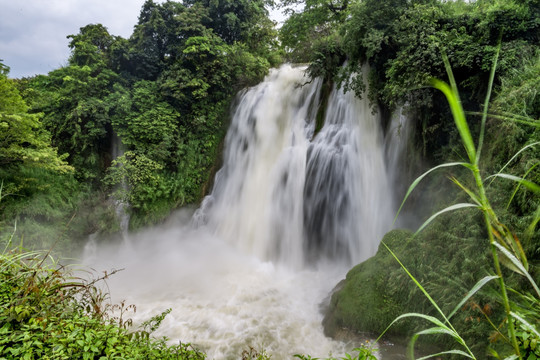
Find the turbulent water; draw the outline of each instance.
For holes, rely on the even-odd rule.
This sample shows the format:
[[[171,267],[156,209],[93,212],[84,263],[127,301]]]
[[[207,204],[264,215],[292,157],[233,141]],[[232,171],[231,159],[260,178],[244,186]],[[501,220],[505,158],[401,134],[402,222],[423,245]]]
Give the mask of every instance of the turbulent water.
[[[114,301],[124,300],[137,304],[136,321],[143,321],[169,308],[173,309],[157,333],[176,341],[191,342],[206,351],[211,359],[237,359],[245,348],[265,349],[276,359],[292,358],[292,354],[305,353],[320,357],[342,354],[346,349],[345,344],[325,338],[322,332],[320,304],[350,266],[373,255],[381,238],[391,226],[394,207],[392,192],[396,174],[389,171],[389,164],[395,167],[401,142],[383,136],[379,119],[373,115],[366,100],[359,100],[351,94],[334,89],[329,98],[323,127],[316,134],[315,121],[321,101],[321,81],[309,81],[302,68],[284,66],[271,72],[264,82],[240,94],[226,140],[223,167],[216,176],[214,189],[194,215],[181,213],[166,226],[131,235],[131,247],[100,248],[92,266],[99,269],[126,268],[108,281]]]

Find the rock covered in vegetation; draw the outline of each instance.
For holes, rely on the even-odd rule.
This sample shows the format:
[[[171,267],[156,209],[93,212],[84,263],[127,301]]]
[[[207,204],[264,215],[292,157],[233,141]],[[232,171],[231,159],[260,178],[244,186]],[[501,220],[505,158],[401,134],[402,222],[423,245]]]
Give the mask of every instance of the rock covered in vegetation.
[[[411,280],[403,276],[399,265],[392,256],[381,243],[375,256],[359,264],[350,270],[345,279],[337,288],[331,298],[330,305],[323,322],[325,333],[328,336],[334,337],[344,328],[354,332],[367,332],[380,333],[395,318],[402,313],[401,300]],[[383,241],[395,252],[402,255],[408,250],[408,246],[411,241],[412,233],[406,230],[393,230],[385,235]],[[393,331],[399,331],[400,327],[396,327]]]
[[[413,236],[412,232],[407,230],[392,230],[384,236],[376,255],[351,269],[342,283],[337,287],[332,295],[323,323],[325,334],[330,337],[339,338],[353,334],[368,333],[378,337],[399,315],[410,312],[414,312],[439,317],[438,313],[382,243],[392,250],[408,270],[426,289],[445,313],[449,314],[479,279],[485,276],[489,271],[488,247],[474,212],[464,211],[437,220],[417,236]],[[489,286],[464,305],[452,318],[452,322],[476,353],[483,353],[488,344],[487,335],[493,331],[480,309],[489,308],[491,321],[498,323],[502,309],[496,300],[488,296]],[[417,331],[429,325],[416,319],[397,321],[388,331],[388,335],[408,338]],[[425,337],[426,342],[445,346],[454,345],[450,337],[438,336]]]

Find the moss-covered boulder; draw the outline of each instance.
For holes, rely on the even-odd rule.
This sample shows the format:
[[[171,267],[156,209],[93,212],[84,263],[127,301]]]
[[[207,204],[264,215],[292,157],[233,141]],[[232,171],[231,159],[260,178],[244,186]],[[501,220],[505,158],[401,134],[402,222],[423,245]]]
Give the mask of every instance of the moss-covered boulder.
[[[398,316],[403,312],[403,301],[410,290],[410,281],[406,274],[401,270],[400,266],[388,251],[381,243],[376,255],[351,269],[347,275],[345,281],[340,284],[332,296],[329,308],[325,316],[323,324],[327,336],[334,337],[345,328],[353,332],[367,332],[380,333]],[[410,251],[410,241],[414,241],[411,232],[406,230],[393,230],[385,235],[383,240],[399,257]],[[399,324],[391,330],[398,333],[405,330]]]
[[[416,312],[439,317],[438,313],[382,243],[389,247],[417,280],[422,284],[445,313],[450,313],[477,281],[490,273],[492,263],[489,255],[487,238],[483,229],[479,212],[465,210],[438,219],[417,236],[406,230],[392,230],[384,236],[376,255],[351,269],[344,280],[334,289],[323,323],[326,335],[335,338],[347,337],[352,334],[370,333],[376,336],[382,333],[397,316],[408,312]],[[493,330],[479,309],[490,309],[492,321],[499,323],[502,308],[496,298],[488,295],[489,290],[497,290],[496,283],[487,286],[456,313],[452,320],[455,327],[477,353],[484,354],[489,335]],[[408,337],[418,330],[427,328],[431,325],[419,319],[400,320],[389,329],[388,335]],[[425,337],[424,341],[446,347],[455,345],[448,336]]]

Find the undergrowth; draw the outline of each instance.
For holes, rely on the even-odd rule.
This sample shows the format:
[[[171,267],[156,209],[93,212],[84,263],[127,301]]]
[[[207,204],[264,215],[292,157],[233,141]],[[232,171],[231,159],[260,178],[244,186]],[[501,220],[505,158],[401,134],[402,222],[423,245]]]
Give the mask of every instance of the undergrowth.
[[[113,305],[109,301],[107,294],[100,290],[97,284],[104,281],[114,272],[89,280],[74,276],[72,271],[58,263],[47,252],[29,252],[19,247],[10,250],[6,248],[0,255],[0,358],[9,360],[14,359],[197,359],[205,359],[206,355],[188,344],[168,345],[166,337],[159,339],[152,337],[152,332],[156,330],[170,310],[164,312],[143,323],[139,329],[132,329],[132,320],[126,318],[128,312],[135,311],[135,306],[122,303]]]
[[[465,161],[442,164],[429,170],[417,178],[409,188],[403,202],[422,179],[434,170],[451,167],[462,167],[468,170],[470,178],[453,177],[449,179],[466,195],[467,201],[449,206],[433,215],[421,225],[417,232],[422,230],[435,219],[444,213],[467,208],[477,209],[483,215],[488,247],[490,251],[493,264],[493,273],[479,280],[449,314],[445,313],[424,287],[387,245],[383,244],[429,301],[437,313],[437,317],[421,313],[406,313],[396,318],[390,325],[405,318],[417,318],[426,320],[432,327],[416,332],[411,341],[408,355],[414,359],[414,344],[420,335],[444,335],[452,338],[458,347],[420,358],[455,355],[473,359],[477,357],[450,320],[477,293],[489,282],[495,280],[498,284],[498,291],[490,295],[502,305],[504,312],[504,318],[501,324],[490,321],[489,309],[480,310],[494,329],[490,339],[505,344],[502,348],[493,346],[488,349],[492,357],[505,360],[522,359],[532,360],[540,358],[540,332],[538,331],[540,303],[540,289],[531,275],[531,269],[521,241],[509,227],[499,220],[498,211],[492,205],[487,191],[493,181],[500,179],[513,182],[516,188],[508,201],[509,205],[520,188],[526,189],[528,196],[540,193],[540,186],[524,178],[539,164],[531,164],[523,177],[518,176],[505,172],[508,166],[530,148],[538,146],[540,142],[531,143],[523,147],[494,175],[486,176],[480,160],[482,151],[491,92],[500,46],[499,44],[494,60],[483,110],[481,117],[481,125],[477,145],[474,140],[461,103],[456,83],[447,56],[443,56],[450,84],[434,79],[430,82],[432,86],[444,93],[448,102],[466,154]],[[523,122],[534,128],[540,127],[538,120],[505,113],[501,118],[507,121]],[[531,238],[540,219],[540,205],[535,211],[525,233],[525,239]],[[523,286],[513,289],[507,284],[511,274],[516,274],[522,277]]]

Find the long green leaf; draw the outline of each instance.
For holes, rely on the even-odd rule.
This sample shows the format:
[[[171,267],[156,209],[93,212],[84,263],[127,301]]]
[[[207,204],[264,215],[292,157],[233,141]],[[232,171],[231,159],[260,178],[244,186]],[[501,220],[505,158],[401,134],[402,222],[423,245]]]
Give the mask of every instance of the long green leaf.
[[[391,325],[405,318],[415,317],[424,319],[432,323],[438,327],[447,329],[447,330],[451,331],[451,329],[440,320],[437,318],[433,316],[420,313],[406,313],[397,317],[392,321]]]
[[[529,238],[533,236],[534,230],[536,227],[536,226],[540,220],[540,207],[539,205],[537,209],[535,212],[533,220],[527,229],[527,233],[526,233]]]
[[[523,147],[515,154],[512,157],[499,171],[498,174],[502,173],[505,169],[507,167],[523,152],[528,149],[535,146],[540,144],[540,140],[539,142],[535,142]],[[489,177],[493,177],[492,181],[494,180],[494,176],[493,175]]]
[[[408,275],[412,279],[415,284],[423,293],[439,313],[446,322],[451,326],[450,322],[448,320],[443,312],[437,304],[425,289],[408,270],[391,249],[383,242],[382,243],[385,247]],[[427,315],[420,314],[420,317],[424,317],[440,327],[443,323],[439,320],[432,317],[426,317]],[[432,318],[436,320],[436,321],[430,319]],[[439,323],[435,322],[438,321]]]
[[[519,190],[521,184],[519,183],[518,183],[508,202],[507,203],[506,209],[508,209],[512,201]],[[535,165],[531,166],[523,176],[523,179],[525,179],[532,170],[537,167],[540,163],[536,163]]]
[[[501,32],[499,39],[490,74],[487,91],[484,103],[484,106],[482,114],[481,126],[479,138],[479,142],[477,151],[476,160],[475,164],[478,164],[481,154],[484,138],[485,131],[485,127],[491,95],[496,68],[501,46],[502,33]]]
[[[424,178],[430,173],[441,168],[448,167],[460,166],[464,166],[468,168],[470,164],[463,162],[451,162],[453,163],[448,163],[442,164],[430,169],[415,179],[411,185],[409,187],[399,208],[394,219],[394,225],[406,201],[411,193],[417,186],[423,178]]]
[[[422,330],[416,333],[416,335],[435,335],[439,334],[444,335],[449,335],[453,337],[455,336],[455,333],[449,329],[445,326],[444,328],[440,327],[435,327]]]
[[[452,211],[464,208],[469,208],[473,207],[475,208],[479,208],[480,206],[476,204],[466,203],[461,203],[453,205],[452,205],[434,214],[423,223],[418,229],[415,233],[414,236],[415,236],[420,232],[430,223],[441,214]]]
[[[472,191],[461,183],[457,178],[453,177],[451,177],[451,181],[453,182],[465,192],[469,195],[469,196],[477,205],[481,206],[481,202],[477,195]]]
[[[446,326],[442,327],[437,326],[432,328],[426,329],[415,333],[408,345],[407,351],[409,358],[414,359],[414,347],[417,340],[421,335],[434,335],[436,334],[449,335],[459,342],[459,343],[463,345],[463,341],[459,335],[455,332],[447,328]]]
[[[465,303],[467,301],[475,294],[486,284],[490,281],[498,278],[498,276],[492,275],[491,276],[487,276],[478,281],[473,287],[454,309],[448,316],[448,319],[450,319]]]
[[[517,182],[521,185],[525,186],[526,187],[530,190],[537,193],[540,193],[540,186],[535,183],[532,182],[524,179],[520,177],[513,175],[501,173],[500,173],[493,175],[489,177],[498,177],[508,179]]]
[[[516,114],[512,114],[504,115],[504,113],[500,114],[491,113],[487,115],[491,118],[508,121],[510,121],[531,126],[536,127],[540,127],[540,122],[530,117],[520,116]],[[481,116],[484,114],[480,112],[466,111],[465,114],[468,115],[474,115]]]
[[[425,356],[422,357],[415,360],[423,360],[431,358],[448,354],[452,354],[461,355],[472,359],[476,359],[475,357],[470,355],[463,351],[459,350],[447,350],[449,351],[445,351],[438,353]]]
[[[534,326],[533,326],[523,318],[521,316],[514,312],[510,312],[510,315],[522,323],[527,329],[531,331],[539,338],[540,338],[540,334]]]
[[[506,258],[511,261],[514,266],[519,270],[519,273],[527,278],[539,297],[540,297],[540,290],[538,286],[534,280],[530,275],[521,262],[511,253],[505,247],[500,244],[496,242],[493,243]]]
[[[441,91],[446,97],[451,109],[452,114],[462,141],[468,155],[469,160],[471,164],[476,164],[476,151],[469,127],[458,95],[448,84],[443,81],[436,79],[432,79],[431,83],[433,87]]]

